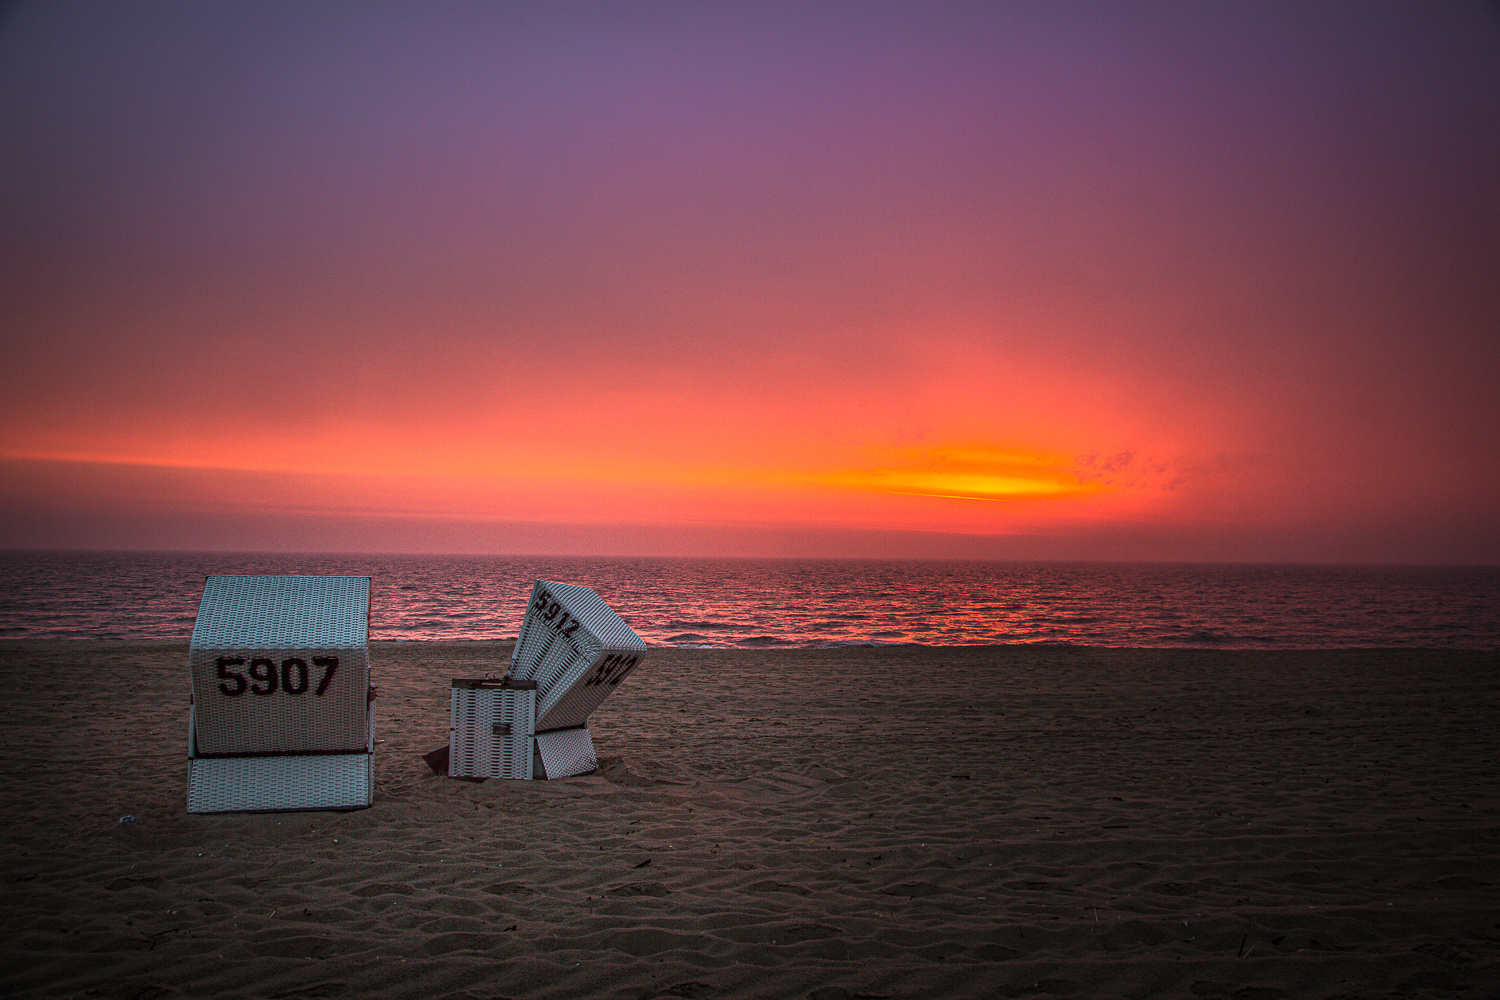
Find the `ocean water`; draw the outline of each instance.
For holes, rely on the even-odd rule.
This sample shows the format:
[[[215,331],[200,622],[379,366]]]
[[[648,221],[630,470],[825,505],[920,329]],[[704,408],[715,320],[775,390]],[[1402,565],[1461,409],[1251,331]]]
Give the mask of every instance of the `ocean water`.
[[[190,635],[206,575],[359,575],[372,577],[371,638],[389,640],[497,639],[515,637],[535,578],[591,586],[651,645],[719,647],[809,647],[888,644],[950,645],[1032,643],[1148,647],[1299,648],[1393,647],[1500,649],[1500,567],[1369,567],[744,559],[281,555],[0,551],[0,637],[184,640]]]

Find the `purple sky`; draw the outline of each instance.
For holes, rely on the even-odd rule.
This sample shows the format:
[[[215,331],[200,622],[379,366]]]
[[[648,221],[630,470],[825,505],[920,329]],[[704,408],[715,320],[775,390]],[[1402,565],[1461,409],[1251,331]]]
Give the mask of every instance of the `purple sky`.
[[[1493,4],[1434,3],[553,4],[15,3],[0,16],[0,269],[6,363],[0,371],[0,546],[120,547],[1500,562],[1500,15]]]

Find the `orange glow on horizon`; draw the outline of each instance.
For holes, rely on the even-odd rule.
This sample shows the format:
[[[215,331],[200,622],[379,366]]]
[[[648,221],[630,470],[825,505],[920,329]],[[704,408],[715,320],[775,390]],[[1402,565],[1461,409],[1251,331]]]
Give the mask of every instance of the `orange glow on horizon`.
[[[257,511],[421,520],[456,518],[477,523],[516,520],[563,523],[820,525],[862,529],[1004,534],[1146,510],[1160,505],[1161,490],[1105,484],[1083,464],[1047,453],[957,445],[930,449],[864,448],[865,462],[837,462],[834,454],[822,466],[778,467],[761,464],[578,463],[568,468],[520,455],[504,473],[461,474],[440,459],[418,472],[390,472],[400,456],[380,455],[360,469],[226,467],[184,456],[185,461],[135,460],[79,454],[8,454],[7,461],[53,463],[62,475],[67,468],[109,467],[129,482],[155,482],[153,499],[141,494],[142,505],[168,503],[205,511]],[[189,485],[168,488],[159,484],[178,480]]]
[[[917,451],[909,449],[890,453],[872,467],[817,476],[815,481],[869,492],[966,500],[1010,501],[1073,497],[1105,491],[1108,487],[1089,479],[1062,457],[965,447]]]

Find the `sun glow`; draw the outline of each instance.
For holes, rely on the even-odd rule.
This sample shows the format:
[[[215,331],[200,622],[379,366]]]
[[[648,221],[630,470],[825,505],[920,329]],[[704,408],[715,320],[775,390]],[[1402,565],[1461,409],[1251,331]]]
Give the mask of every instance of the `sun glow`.
[[[822,483],[870,492],[985,501],[1008,501],[1071,497],[1102,492],[1109,488],[1097,481],[1091,481],[1069,460],[1058,456],[967,447],[954,447],[945,449],[892,451],[877,456],[867,467],[836,472],[817,478]]]

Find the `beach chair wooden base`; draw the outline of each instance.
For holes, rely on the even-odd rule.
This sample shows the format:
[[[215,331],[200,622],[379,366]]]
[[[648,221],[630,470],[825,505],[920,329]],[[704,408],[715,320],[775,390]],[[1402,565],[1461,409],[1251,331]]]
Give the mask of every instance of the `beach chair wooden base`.
[[[585,726],[536,734],[535,738],[536,750],[536,762],[534,766],[536,777],[547,780],[590,773],[598,769],[597,759],[589,730]]]
[[[195,714],[190,705],[188,746],[189,764],[187,812],[192,813],[254,812],[362,809],[373,804],[374,710],[368,710],[368,739],[365,752],[343,753],[218,756],[198,756]]]
[[[266,757],[195,758],[189,761],[188,813],[208,813],[362,809],[372,805],[373,785],[373,757],[372,753]]]

